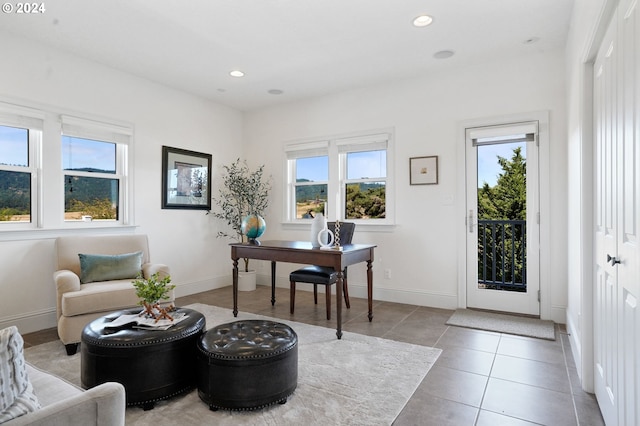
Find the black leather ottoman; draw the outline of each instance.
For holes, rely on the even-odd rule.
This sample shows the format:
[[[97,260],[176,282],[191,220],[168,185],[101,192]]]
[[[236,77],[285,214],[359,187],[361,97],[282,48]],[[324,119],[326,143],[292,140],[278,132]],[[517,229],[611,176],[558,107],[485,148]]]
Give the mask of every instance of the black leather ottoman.
[[[298,335],[287,325],[271,321],[257,320],[246,320],[219,325],[204,333],[198,341],[198,393],[201,400],[209,405],[210,409],[250,410],[264,407],[276,403],[284,404],[297,387],[298,365]]]
[[[128,405],[142,405],[145,410],[153,408],[156,401],[176,395],[196,387],[196,363],[197,343],[205,327],[205,317],[199,312],[184,308],[178,308],[177,312],[187,313],[187,318],[165,330],[139,330],[130,326],[113,330],[104,327],[123,314],[132,314],[140,312],[140,308],[112,313],[93,321],[84,328],[81,337],[81,379],[82,387],[87,389],[108,381],[114,381],[123,384],[126,390],[126,400]]]

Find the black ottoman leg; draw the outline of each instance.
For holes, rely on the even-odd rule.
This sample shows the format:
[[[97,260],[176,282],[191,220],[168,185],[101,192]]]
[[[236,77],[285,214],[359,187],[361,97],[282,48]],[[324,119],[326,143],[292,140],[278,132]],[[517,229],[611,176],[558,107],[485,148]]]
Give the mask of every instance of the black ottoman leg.
[[[68,356],[74,355],[77,351],[77,350],[79,343],[74,343],[72,344],[66,344],[65,346],[66,352]]]

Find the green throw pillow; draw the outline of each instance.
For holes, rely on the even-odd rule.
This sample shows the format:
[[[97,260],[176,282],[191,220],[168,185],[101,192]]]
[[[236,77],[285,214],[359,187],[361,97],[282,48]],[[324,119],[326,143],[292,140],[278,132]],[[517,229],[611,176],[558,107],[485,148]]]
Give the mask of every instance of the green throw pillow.
[[[135,278],[141,273],[142,265],[142,251],[139,252],[115,255],[83,254],[79,254],[81,273],[80,279],[81,283],[85,283],[123,279]]]

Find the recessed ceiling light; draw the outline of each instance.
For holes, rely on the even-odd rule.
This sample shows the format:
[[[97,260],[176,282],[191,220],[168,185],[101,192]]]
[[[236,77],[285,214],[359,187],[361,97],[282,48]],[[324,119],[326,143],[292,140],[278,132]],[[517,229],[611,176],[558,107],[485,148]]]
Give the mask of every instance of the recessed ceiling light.
[[[434,54],[433,57],[437,59],[446,59],[452,57],[455,53],[454,51],[448,50],[441,50],[443,51],[439,51]]]
[[[229,74],[234,77],[243,77],[245,75],[244,72],[243,72],[239,70],[232,70]]]
[[[427,15],[421,15],[416,17],[413,21],[413,25],[416,27],[425,27],[429,25],[433,22],[433,18],[431,16]]]
[[[268,93],[272,95],[278,95],[283,94],[283,90],[277,89],[272,89],[268,90]]]

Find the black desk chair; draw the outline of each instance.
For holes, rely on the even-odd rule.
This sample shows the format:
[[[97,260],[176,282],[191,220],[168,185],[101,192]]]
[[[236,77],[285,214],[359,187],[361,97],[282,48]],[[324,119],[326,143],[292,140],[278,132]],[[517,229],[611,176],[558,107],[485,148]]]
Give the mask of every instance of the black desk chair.
[[[326,311],[327,320],[330,320],[331,306],[331,290],[330,286],[337,282],[337,273],[333,268],[312,265],[302,268],[292,272],[290,275],[290,314],[294,313],[295,298],[296,282],[310,283],[314,285],[314,301],[317,305],[317,285],[324,285],[326,288]],[[351,244],[352,239],[355,229],[355,224],[347,222],[340,222],[340,245]],[[343,271],[343,291],[346,307],[350,308],[348,293],[347,278],[347,268],[345,267]],[[335,232],[335,222],[328,222],[328,227],[331,232]]]

